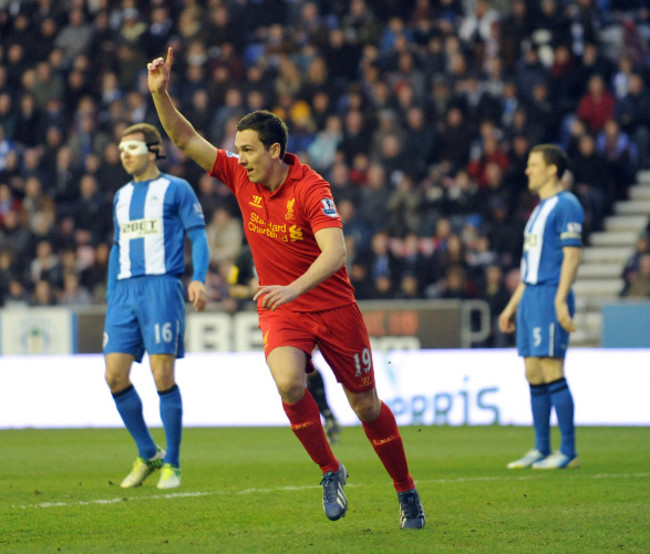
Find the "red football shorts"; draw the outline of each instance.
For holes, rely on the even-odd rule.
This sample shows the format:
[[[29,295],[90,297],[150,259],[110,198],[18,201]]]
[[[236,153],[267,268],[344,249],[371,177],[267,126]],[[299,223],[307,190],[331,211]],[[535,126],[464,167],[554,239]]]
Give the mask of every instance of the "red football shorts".
[[[338,382],[342,383],[351,392],[363,392],[374,388],[374,374],[369,336],[358,305],[354,303],[334,309],[316,312],[296,312],[280,309],[276,311],[262,310],[259,315],[259,325],[264,337],[264,348],[266,356],[277,347],[289,346],[301,349],[310,356],[315,346],[318,346],[325,360],[331,368]]]

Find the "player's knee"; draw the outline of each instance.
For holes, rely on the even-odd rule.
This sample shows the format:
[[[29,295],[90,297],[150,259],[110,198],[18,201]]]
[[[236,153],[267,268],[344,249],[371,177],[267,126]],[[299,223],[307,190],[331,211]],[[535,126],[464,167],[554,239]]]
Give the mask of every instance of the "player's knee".
[[[167,390],[174,386],[175,380],[174,371],[164,370],[160,370],[158,371],[154,371],[153,374],[157,390]]]
[[[305,383],[293,379],[285,378],[276,379],[276,386],[278,391],[284,402],[292,404],[299,401],[305,395]]]
[[[117,393],[125,389],[129,384],[129,380],[128,376],[124,376],[119,374],[114,373],[106,372],[105,376],[105,380],[112,393]]]
[[[360,420],[368,422],[373,421],[378,417],[381,409],[381,402],[373,395],[369,395],[365,396],[358,396],[351,400],[351,407],[357,415]]]

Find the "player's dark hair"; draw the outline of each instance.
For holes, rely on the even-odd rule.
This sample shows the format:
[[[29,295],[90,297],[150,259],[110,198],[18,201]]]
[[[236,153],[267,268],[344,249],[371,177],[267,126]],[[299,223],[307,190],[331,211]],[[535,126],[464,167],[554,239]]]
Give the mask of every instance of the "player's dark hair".
[[[257,132],[260,140],[267,150],[277,142],[280,146],[280,159],[283,159],[286,152],[288,137],[288,128],[282,119],[272,112],[265,110],[257,110],[242,117],[236,125],[237,132],[249,129]]]
[[[149,151],[156,154],[156,159],[164,158],[165,157],[160,155],[160,147],[162,140],[159,130],[153,125],[146,123],[137,123],[126,128],[121,132],[121,137],[136,133],[143,133]]]
[[[540,144],[535,146],[531,150],[531,152],[537,152],[541,153],[546,165],[555,165],[557,169],[557,178],[561,179],[564,173],[569,168],[569,158],[563,148],[553,144]]]

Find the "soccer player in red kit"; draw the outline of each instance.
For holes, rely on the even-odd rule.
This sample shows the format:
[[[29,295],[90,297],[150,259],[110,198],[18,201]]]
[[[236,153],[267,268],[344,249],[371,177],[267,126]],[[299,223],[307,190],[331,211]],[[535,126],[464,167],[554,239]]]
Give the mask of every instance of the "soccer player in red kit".
[[[285,123],[271,112],[261,110],[246,115],[238,122],[235,143],[237,154],[218,149],[203,138],[175,107],[167,91],[174,52],[169,48],[166,59],[158,58],[148,64],[148,85],[162,125],[173,142],[205,170],[225,183],[235,195],[242,213],[245,232],[257,268],[260,286],[255,296],[267,363],[275,382],[293,431],[322,473],[324,512],[331,521],[345,516],[348,504],[343,487],[348,476],[346,469],[333,453],[324,433],[317,404],[306,388],[306,374],[312,350],[317,345],[343,388],[351,406],[361,421],[364,431],[393,481],[400,507],[400,527],[405,528],[422,528],[426,522],[422,504],[409,471],[401,437],[392,411],[377,397],[369,338],[345,268],[346,253],[341,221],[336,209],[328,182],[292,154],[285,152],[288,134]]]

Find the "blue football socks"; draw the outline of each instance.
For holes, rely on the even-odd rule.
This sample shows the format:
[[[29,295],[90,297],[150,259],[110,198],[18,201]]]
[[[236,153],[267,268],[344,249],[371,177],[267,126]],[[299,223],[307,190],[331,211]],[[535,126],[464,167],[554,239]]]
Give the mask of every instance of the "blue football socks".
[[[546,384],[532,385],[531,383],[530,387],[531,401],[531,405],[536,442],[535,449],[545,455],[550,454],[550,424],[551,398]]]
[[[182,400],[179,387],[176,385],[165,391],[159,391],[160,405],[160,414],[164,429],[166,438],[166,455],[164,459],[164,463],[168,463],[175,467],[180,467],[179,461],[180,453],[180,446],[182,434]]]
[[[561,435],[561,442],[560,451],[568,457],[572,458],[576,457],[575,444],[574,405],[572,395],[565,377],[547,384],[551,402],[555,410]]]
[[[128,431],[136,442],[139,456],[145,459],[153,457],[156,453],[156,446],[144,420],[142,402],[136,390],[133,385],[129,385],[127,388],[113,395],[114,400],[118,411]]]

